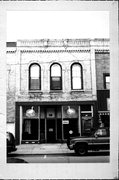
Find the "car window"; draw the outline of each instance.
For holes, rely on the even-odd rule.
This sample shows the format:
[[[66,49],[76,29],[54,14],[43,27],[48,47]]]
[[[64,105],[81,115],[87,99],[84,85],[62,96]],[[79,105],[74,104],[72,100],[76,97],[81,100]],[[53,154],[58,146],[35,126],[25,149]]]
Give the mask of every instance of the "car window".
[[[104,136],[107,136],[107,132],[106,129],[98,129],[95,134],[98,136],[102,136],[100,137]]]

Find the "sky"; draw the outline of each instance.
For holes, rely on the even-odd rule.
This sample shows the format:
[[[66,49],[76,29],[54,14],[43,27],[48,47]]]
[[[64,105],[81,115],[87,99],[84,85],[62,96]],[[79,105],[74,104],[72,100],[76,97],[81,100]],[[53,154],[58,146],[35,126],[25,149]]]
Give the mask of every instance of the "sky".
[[[7,41],[15,41],[19,39],[45,39],[43,38],[59,39],[88,38],[109,38],[109,12],[107,11],[7,11]]]

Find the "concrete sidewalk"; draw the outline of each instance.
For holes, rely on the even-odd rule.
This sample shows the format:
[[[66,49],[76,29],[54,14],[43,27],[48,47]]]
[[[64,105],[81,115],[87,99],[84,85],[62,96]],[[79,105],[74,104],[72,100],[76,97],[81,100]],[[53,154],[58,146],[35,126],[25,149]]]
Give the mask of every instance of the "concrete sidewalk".
[[[60,143],[56,144],[22,144],[18,146],[17,147],[17,151],[11,153],[16,154],[20,154],[18,155],[23,154],[58,154],[67,153],[71,153],[71,152],[68,148],[66,143]]]

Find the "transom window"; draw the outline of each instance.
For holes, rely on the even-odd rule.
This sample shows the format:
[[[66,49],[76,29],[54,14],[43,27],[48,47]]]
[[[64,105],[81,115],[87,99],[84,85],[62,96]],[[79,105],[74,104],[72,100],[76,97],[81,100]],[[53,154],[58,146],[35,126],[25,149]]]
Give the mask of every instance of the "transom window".
[[[50,89],[53,90],[61,90],[62,88],[62,73],[61,66],[57,63],[55,63],[51,65],[50,70]]]
[[[29,68],[29,89],[32,90],[40,90],[41,88],[41,72],[40,65],[39,65],[35,63],[36,64],[31,64]]]
[[[78,90],[83,89],[83,86],[82,79],[83,81],[82,76],[82,66],[78,63],[74,63],[73,65],[72,63],[71,70],[71,89],[74,90]]]

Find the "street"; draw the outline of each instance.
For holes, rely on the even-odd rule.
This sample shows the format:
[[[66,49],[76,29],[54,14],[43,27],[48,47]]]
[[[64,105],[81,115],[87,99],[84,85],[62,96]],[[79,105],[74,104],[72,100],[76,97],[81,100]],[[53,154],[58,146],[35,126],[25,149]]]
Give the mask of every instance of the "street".
[[[7,159],[7,163],[108,163],[109,161],[109,152],[90,152],[86,155],[88,156],[77,156],[72,150],[70,153],[48,154],[17,154],[13,153],[8,155]]]

